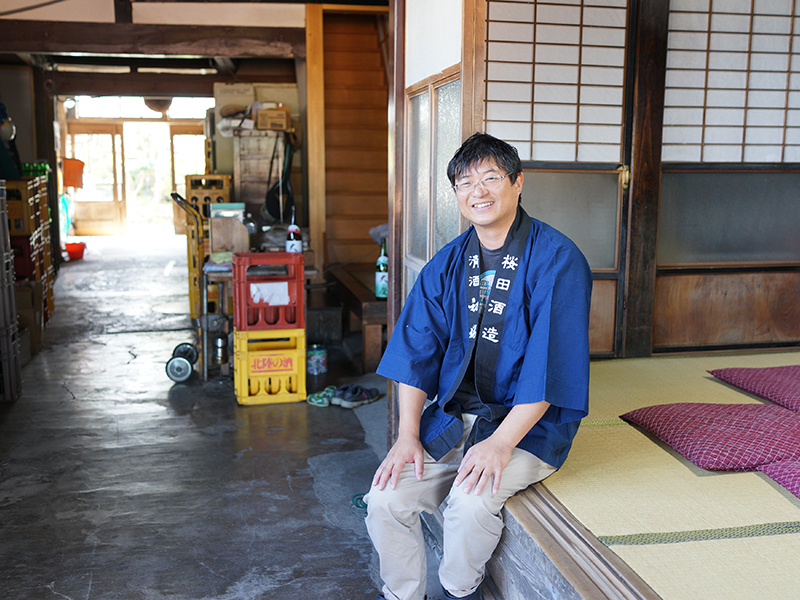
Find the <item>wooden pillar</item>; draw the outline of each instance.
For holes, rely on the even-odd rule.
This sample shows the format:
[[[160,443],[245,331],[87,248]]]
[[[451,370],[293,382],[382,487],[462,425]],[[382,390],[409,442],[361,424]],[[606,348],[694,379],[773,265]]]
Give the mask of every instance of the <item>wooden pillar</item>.
[[[389,83],[388,121],[389,125],[388,138],[388,193],[389,215],[389,272],[390,290],[387,309],[387,333],[390,337],[402,307],[403,251],[403,196],[405,129],[405,0],[390,0],[389,23],[390,55],[391,75]],[[389,381],[389,396],[387,416],[387,448],[391,446],[398,434],[399,418],[397,406],[397,385]]]
[[[466,0],[463,5],[464,14],[463,19],[463,34],[461,72],[462,97],[461,104],[461,136],[463,141],[475,132],[484,131],[485,72],[486,68],[486,0]],[[465,229],[469,224],[462,217],[462,223]]]
[[[48,202],[52,222],[49,224],[52,248],[61,248],[59,218],[59,204],[57,178],[57,164],[55,130],[53,123],[57,120],[56,107],[56,99],[53,95],[52,81],[47,73],[36,67],[33,71],[36,148],[36,159],[45,159],[52,170],[48,180]],[[52,257],[53,264],[57,267],[61,262],[60,252],[53,252]]]
[[[320,274],[323,270],[325,255],[326,210],[325,117],[323,35],[323,6],[319,4],[306,4],[306,79],[307,111],[306,115],[308,162],[308,199],[310,244],[315,253],[315,266]]]
[[[656,267],[657,233],[661,179],[661,157],[668,28],[669,0],[641,0],[638,4],[638,14],[635,39],[633,130],[633,150],[629,207],[627,258],[628,270],[626,279],[623,357],[648,356],[652,354],[655,275]]]

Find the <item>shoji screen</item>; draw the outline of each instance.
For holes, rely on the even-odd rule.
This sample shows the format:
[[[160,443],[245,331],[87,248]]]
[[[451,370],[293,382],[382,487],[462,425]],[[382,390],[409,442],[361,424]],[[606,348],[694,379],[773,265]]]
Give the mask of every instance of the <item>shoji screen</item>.
[[[621,162],[621,150],[627,10],[627,0],[547,0],[532,2],[489,1],[487,18],[486,128],[488,132],[514,144],[518,149],[522,160],[543,161]]]
[[[672,0],[670,8],[670,28],[666,86],[663,160],[667,162],[800,162],[800,17],[800,3],[790,0]]]

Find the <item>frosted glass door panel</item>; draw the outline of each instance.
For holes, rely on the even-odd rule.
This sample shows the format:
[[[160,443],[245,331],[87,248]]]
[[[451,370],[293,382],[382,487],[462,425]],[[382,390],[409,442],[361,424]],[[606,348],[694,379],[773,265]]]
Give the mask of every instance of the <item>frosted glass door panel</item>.
[[[617,265],[617,229],[619,205],[618,199],[619,177],[617,173],[549,172],[525,171],[522,205],[530,216],[551,225],[572,239],[585,255],[592,269],[615,269]]]
[[[436,103],[435,146],[434,150],[435,160],[435,171],[434,175],[435,197],[433,208],[433,243],[432,254],[436,252],[460,233],[460,213],[456,197],[447,176],[447,164],[461,144],[460,112],[461,94],[460,79],[439,87],[435,89]]]
[[[427,258],[430,191],[430,120],[429,93],[425,92],[409,99],[409,122],[407,168],[407,198],[405,214],[406,254],[425,262]]]
[[[403,299],[407,298],[415,283],[419,275],[419,270],[415,269],[411,267],[406,267],[405,270],[403,297]]]
[[[797,197],[800,186],[800,174],[794,173],[663,173],[657,260],[659,266],[766,262],[800,264],[800,202]]]

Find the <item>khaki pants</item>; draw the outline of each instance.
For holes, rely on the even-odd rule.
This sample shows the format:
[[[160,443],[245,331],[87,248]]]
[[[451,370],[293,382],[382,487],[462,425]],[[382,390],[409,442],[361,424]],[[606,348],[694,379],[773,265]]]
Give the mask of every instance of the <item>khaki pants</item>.
[[[491,480],[480,495],[467,494],[452,485],[464,452],[465,441],[475,419],[475,415],[463,414],[464,434],[458,445],[437,462],[426,453],[422,481],[414,477],[413,463],[405,466],[393,491],[388,484],[383,491],[373,486],[365,498],[368,508],[367,529],[380,558],[380,573],[384,583],[383,594],[387,600],[423,600],[427,583],[425,548],[419,515],[421,511],[434,512],[445,499],[443,556],[439,569],[439,577],[443,588],[455,597],[463,597],[472,593],[483,580],[486,565],[500,539],[503,523],[500,512],[506,500],[518,491],[549,476],[555,469],[528,452],[515,447],[509,463],[503,472],[499,494],[493,495]]]

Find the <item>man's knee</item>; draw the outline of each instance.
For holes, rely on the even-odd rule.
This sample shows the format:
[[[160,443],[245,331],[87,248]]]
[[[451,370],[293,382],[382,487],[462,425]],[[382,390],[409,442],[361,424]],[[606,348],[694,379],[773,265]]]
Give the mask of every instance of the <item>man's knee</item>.
[[[481,515],[496,517],[502,508],[503,502],[496,498],[487,487],[481,495],[476,495],[472,492],[466,493],[460,488],[452,490],[447,500],[447,505],[449,509],[457,511],[462,514],[477,517]]]
[[[408,518],[414,511],[414,506],[400,489],[392,489],[388,485],[382,490],[373,486],[365,497],[364,500],[367,505],[367,519],[383,516],[391,516],[396,519],[401,520]]]

